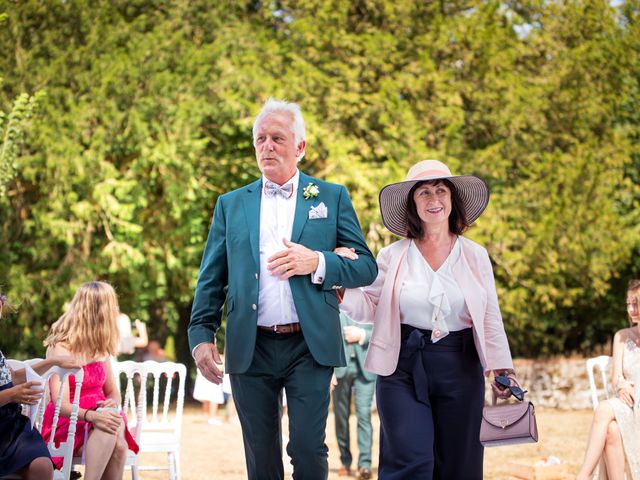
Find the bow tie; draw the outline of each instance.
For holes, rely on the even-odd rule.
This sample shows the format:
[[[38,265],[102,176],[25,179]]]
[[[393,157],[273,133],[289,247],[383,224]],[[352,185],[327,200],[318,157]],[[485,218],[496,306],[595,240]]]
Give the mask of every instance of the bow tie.
[[[270,181],[265,181],[265,193],[267,197],[272,197],[279,194],[282,198],[286,199],[290,198],[293,192],[293,184],[289,183],[282,186],[280,186],[275,183]]]

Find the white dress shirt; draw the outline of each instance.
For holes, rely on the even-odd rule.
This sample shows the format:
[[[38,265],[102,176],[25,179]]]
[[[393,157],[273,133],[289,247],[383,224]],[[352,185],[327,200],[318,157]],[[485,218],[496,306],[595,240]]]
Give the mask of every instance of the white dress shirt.
[[[472,327],[472,319],[461,290],[452,273],[452,267],[458,260],[460,256],[460,243],[457,239],[448,257],[438,270],[434,271],[422,255],[413,240],[409,247],[407,257],[408,274],[401,288],[399,302],[401,322],[421,329],[434,330],[433,319],[434,310],[440,309],[448,331],[457,331]]]
[[[295,174],[285,185],[290,183],[294,186],[291,196],[285,199],[279,195],[266,196],[264,186],[267,179],[262,178],[261,207],[260,212],[259,259],[260,263],[258,309],[258,317],[257,324],[261,326],[271,326],[299,322],[288,280],[283,282],[278,276],[273,276],[267,268],[267,259],[277,252],[285,249],[283,238],[291,239],[299,182],[299,169]],[[316,284],[321,284],[324,280],[326,269],[326,263],[322,252],[317,252],[318,256],[318,265],[316,271],[311,274],[311,281]],[[193,348],[192,357],[196,350],[202,343]]]
[[[285,198],[280,195],[266,196],[264,186],[267,180],[263,176],[263,183],[260,212],[259,258],[260,264],[258,306],[258,315],[257,324],[261,326],[271,326],[299,322],[288,280],[284,281],[277,276],[272,275],[268,268],[268,259],[276,253],[285,249],[283,238],[290,240],[294,221],[300,174],[297,169],[295,174],[286,184],[293,184],[293,192],[289,198]],[[326,268],[323,254],[319,251],[319,261],[317,269],[312,275],[312,281],[319,284],[323,281]]]

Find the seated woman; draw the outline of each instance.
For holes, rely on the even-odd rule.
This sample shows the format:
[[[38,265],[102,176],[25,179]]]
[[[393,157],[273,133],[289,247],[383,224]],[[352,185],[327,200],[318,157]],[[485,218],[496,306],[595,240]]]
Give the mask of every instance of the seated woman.
[[[615,334],[613,344],[613,375],[616,397],[599,403],[594,415],[584,461],[577,478],[583,480],[590,478],[601,457],[604,457],[606,475],[600,476],[612,480],[624,479],[626,469],[627,477],[633,480],[640,480],[640,407],[634,393],[634,383],[640,380],[640,280],[631,280],[627,293],[627,310],[631,327],[620,330]]]
[[[138,446],[127,429],[124,417],[119,411],[120,399],[110,361],[110,356],[115,355],[119,333],[116,319],[119,313],[117,298],[114,290],[109,284],[102,282],[90,282],[82,285],[75,294],[68,311],[53,324],[45,343],[47,347],[47,357],[64,354],[72,356],[84,368],[84,379],[81,392],[80,405],[74,449],[77,454],[85,444],[85,480],[112,479],[122,479],[128,448],[137,453]],[[63,403],[55,436],[56,441],[66,438],[71,410],[70,391],[74,391],[75,383],[72,377],[63,389]],[[54,412],[54,404],[50,402],[46,407],[42,430],[46,441],[51,435]],[[59,381],[52,380],[51,390],[53,399],[57,396],[60,386]],[[53,458],[56,465],[63,463],[61,458]]]
[[[25,369],[13,370],[6,364],[4,356],[0,350],[0,476],[11,474],[18,474],[21,478],[29,480],[44,480],[53,478],[53,465],[46,445],[38,431],[32,428],[29,418],[22,414],[20,404],[35,405],[41,400],[43,388],[38,382],[26,381]],[[51,367],[55,365],[65,368],[78,368],[70,357],[60,357],[44,360],[32,365],[33,370],[40,375]],[[7,302],[6,297],[0,293],[0,319],[4,307]]]

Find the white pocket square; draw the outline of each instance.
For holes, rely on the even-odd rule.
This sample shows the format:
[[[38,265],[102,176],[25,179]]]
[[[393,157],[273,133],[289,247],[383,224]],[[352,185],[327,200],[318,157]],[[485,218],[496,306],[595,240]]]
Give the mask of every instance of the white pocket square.
[[[309,219],[318,219],[327,218],[328,212],[326,205],[322,202],[321,203],[316,206],[317,207],[311,206],[310,208],[308,216]]]

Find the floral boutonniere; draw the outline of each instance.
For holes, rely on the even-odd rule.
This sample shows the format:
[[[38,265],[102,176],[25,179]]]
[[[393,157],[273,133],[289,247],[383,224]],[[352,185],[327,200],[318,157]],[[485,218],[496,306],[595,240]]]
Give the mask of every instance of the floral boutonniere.
[[[319,189],[317,185],[313,183],[309,183],[303,190],[303,195],[306,201],[307,200],[317,197],[319,193]]]

